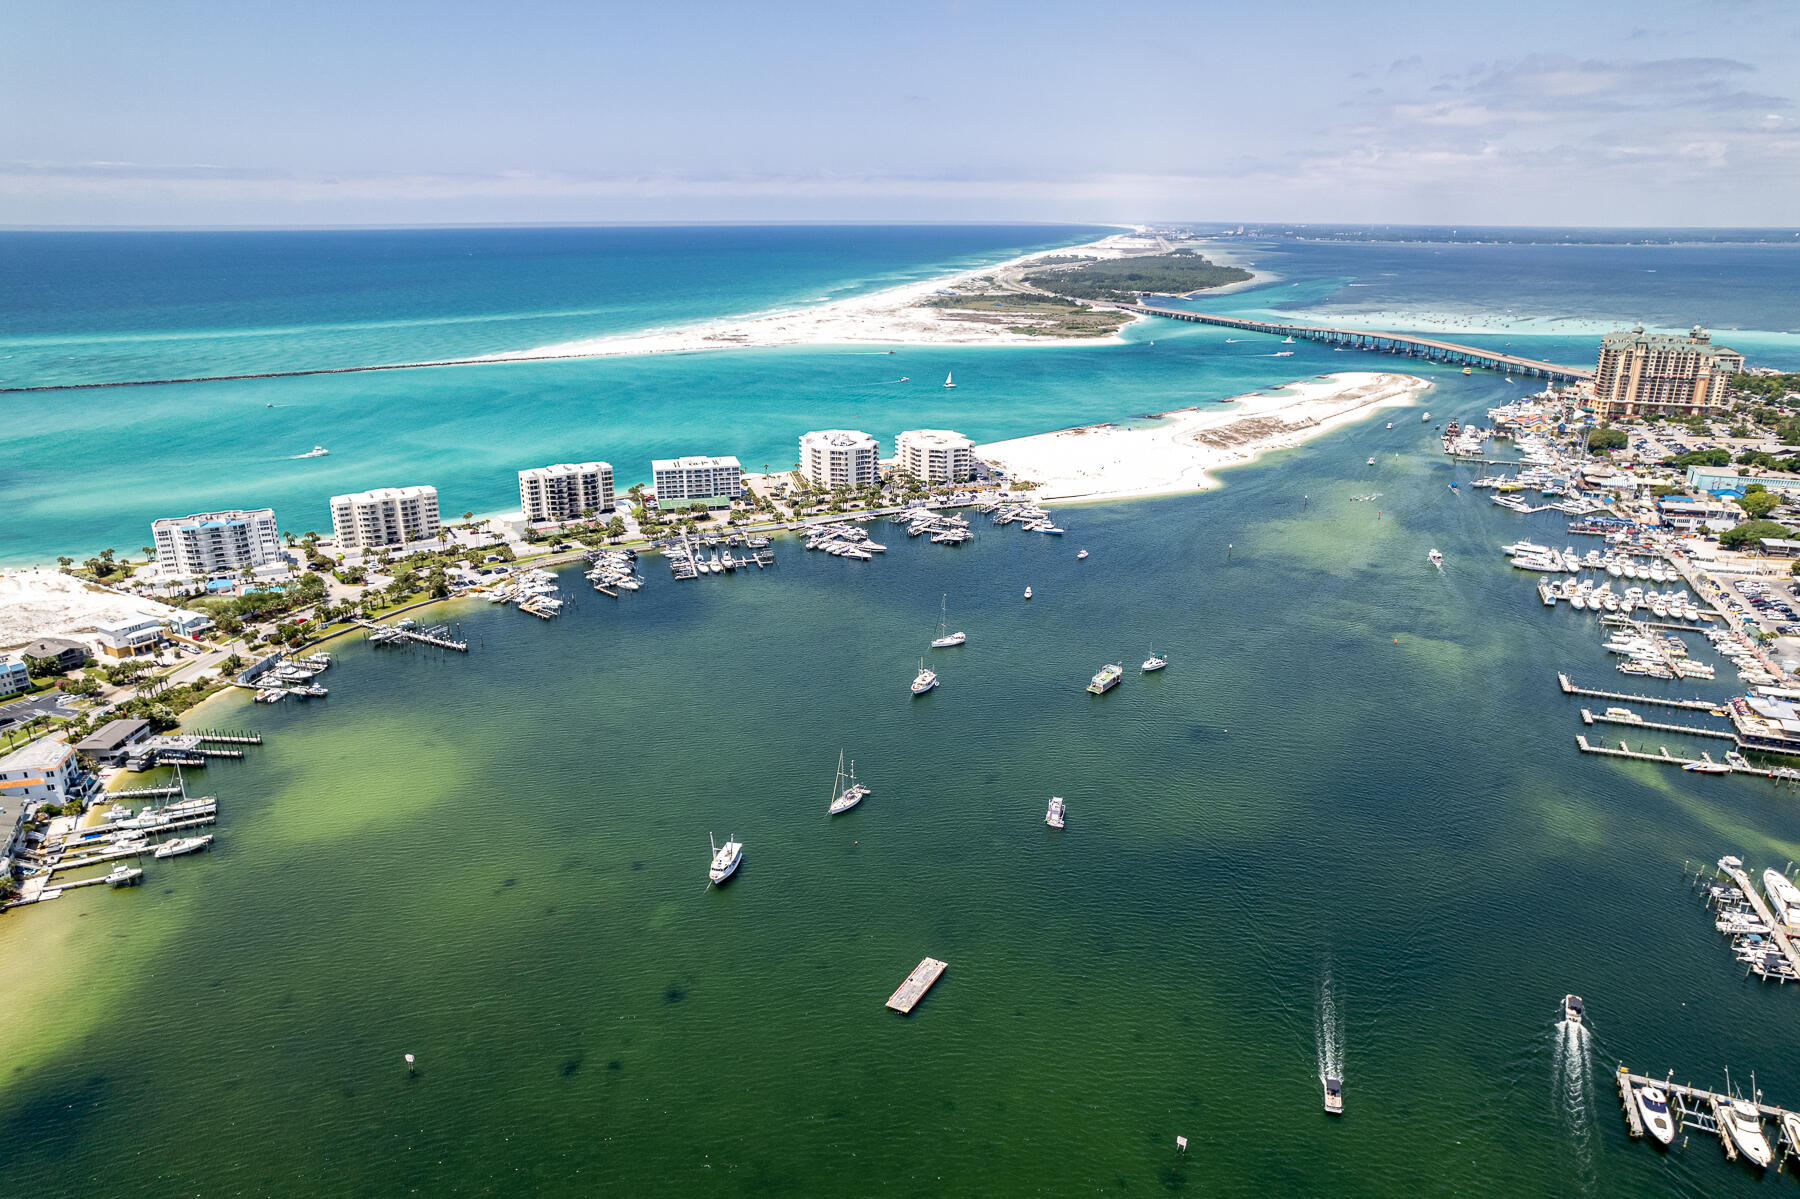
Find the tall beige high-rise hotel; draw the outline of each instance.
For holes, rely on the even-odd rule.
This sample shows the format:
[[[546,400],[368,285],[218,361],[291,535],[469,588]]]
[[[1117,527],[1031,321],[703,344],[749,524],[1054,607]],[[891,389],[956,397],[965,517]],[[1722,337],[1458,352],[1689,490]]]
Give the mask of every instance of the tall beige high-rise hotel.
[[[1629,331],[1608,334],[1602,340],[1594,386],[1596,417],[1602,421],[1656,415],[1678,417],[1718,415],[1725,410],[1728,377],[1743,370],[1745,356],[1730,348],[1713,344],[1707,331],[1695,325],[1687,335],[1646,334],[1641,325]]]

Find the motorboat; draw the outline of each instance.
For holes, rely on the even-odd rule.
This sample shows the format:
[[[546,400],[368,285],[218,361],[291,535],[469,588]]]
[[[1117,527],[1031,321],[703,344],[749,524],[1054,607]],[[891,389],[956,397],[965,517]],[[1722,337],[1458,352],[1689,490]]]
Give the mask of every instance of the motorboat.
[[[118,862],[106,877],[109,887],[116,888],[141,883],[144,873],[141,868],[129,866],[123,862]]]
[[[856,782],[854,772],[854,762],[850,766],[848,777],[846,778],[844,762],[844,753],[840,749],[840,759],[834,784],[833,795],[828,810],[829,814],[834,815],[848,811],[861,802],[870,792],[871,788]]]
[[[1727,1134],[1739,1153],[1759,1168],[1767,1168],[1772,1162],[1772,1150],[1762,1130],[1760,1110],[1747,1100],[1735,1099],[1722,1103],[1715,1097],[1711,1102],[1717,1123]]]
[[[1142,665],[1141,670],[1146,673],[1162,670],[1168,665],[1168,658],[1153,650],[1149,656]]]
[[[1097,695],[1103,694],[1118,685],[1122,677],[1122,664],[1106,664],[1092,678],[1086,689],[1091,693]]]
[[[179,838],[159,845],[153,852],[153,856],[158,859],[165,859],[189,854],[201,851],[209,847],[213,840],[213,836],[209,834]]]
[[[1632,1086],[1631,1091],[1632,1100],[1644,1128],[1657,1143],[1666,1146],[1672,1143],[1675,1129],[1666,1094],[1661,1088],[1651,1084]]]
[[[1793,1112],[1783,1112],[1778,1124],[1782,1135],[1791,1146],[1800,1146],[1800,1115]]]
[[[311,451],[295,456],[296,459],[306,459],[322,457],[328,455],[330,451],[326,448],[320,445],[315,445]]]
[[[961,631],[949,634],[947,627],[947,595],[941,605],[941,620],[939,636],[930,642],[931,648],[944,648],[962,645],[966,642],[966,634]]]
[[[1564,1019],[1573,1024],[1578,1024],[1582,1023],[1584,1007],[1581,997],[1573,994],[1569,994],[1564,997],[1562,1007]]]
[[[1440,551],[1433,547],[1428,554],[1428,561],[1435,566],[1441,568],[1443,561],[1443,556]]]
[[[1024,589],[1023,598],[1028,601],[1032,598],[1032,588],[1028,586]]]
[[[713,846],[713,855],[709,872],[710,883],[719,884],[733,875],[740,865],[745,845],[729,837],[723,847]],[[712,838],[709,832],[709,845],[712,845]]]
[[[1329,1076],[1324,1079],[1324,1110],[1329,1114],[1342,1116],[1344,1109],[1343,1096],[1342,1092],[1343,1086],[1341,1078]]]
[[[1060,797],[1051,797],[1045,819],[1047,825],[1060,829],[1065,827],[1065,809],[1064,800]]]
[[[1793,928],[1800,920],[1800,889],[1778,869],[1770,868],[1764,871],[1763,879],[1765,891],[1784,923]]]
[[[1372,466],[1376,465],[1376,459],[1372,456],[1367,459],[1367,465]]]
[[[1683,764],[1682,769],[1687,772],[1701,774],[1728,774],[1732,771],[1729,766],[1714,762],[1708,758],[1696,761],[1690,761]]]
[[[936,687],[938,683],[938,677],[935,673],[924,666],[923,659],[921,659],[919,672],[911,684],[911,691],[914,696],[921,695]]]
[[[1079,560],[1084,560],[1089,556],[1089,552],[1085,549],[1078,551],[1077,558]]]

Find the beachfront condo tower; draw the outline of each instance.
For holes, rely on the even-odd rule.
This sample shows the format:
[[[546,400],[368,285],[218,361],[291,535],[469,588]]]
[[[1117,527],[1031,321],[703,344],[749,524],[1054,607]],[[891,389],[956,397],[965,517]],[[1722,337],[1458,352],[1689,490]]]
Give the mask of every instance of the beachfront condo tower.
[[[918,429],[898,433],[895,444],[895,469],[923,483],[952,483],[965,481],[973,477],[975,472],[974,446],[969,438],[950,430]]]
[[[1595,415],[1600,421],[1655,415],[1680,417],[1717,415],[1724,411],[1728,377],[1743,370],[1745,358],[1740,352],[1712,343],[1708,332],[1697,325],[1686,335],[1646,334],[1641,324],[1630,331],[1608,334],[1602,339],[1595,379]]]
[[[689,456],[675,459],[653,459],[653,485],[659,505],[698,500],[734,500],[742,497],[742,469],[738,458],[732,456],[716,457]]]
[[[340,550],[362,549],[405,544],[437,537],[440,527],[437,491],[432,485],[396,488],[384,488],[331,497],[331,508],[334,537]]]
[[[598,514],[615,510],[614,475],[612,466],[604,462],[588,462],[577,464],[560,464],[518,471],[521,510],[526,521],[532,524],[561,522],[578,519],[589,513]]]
[[[281,555],[276,518],[271,508],[252,510],[227,510],[152,521],[152,539],[157,555],[158,573],[166,576],[203,578],[258,567],[280,560]]]
[[[848,430],[824,430],[805,433],[799,440],[800,473],[813,485],[825,489],[846,488],[859,489],[877,484],[879,479],[879,453],[877,441],[865,432]]]

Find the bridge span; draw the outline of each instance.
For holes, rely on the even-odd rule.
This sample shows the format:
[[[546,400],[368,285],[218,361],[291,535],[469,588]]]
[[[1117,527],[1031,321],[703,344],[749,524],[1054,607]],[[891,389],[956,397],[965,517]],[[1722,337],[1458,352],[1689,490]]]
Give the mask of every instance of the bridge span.
[[[1398,354],[1453,365],[1474,367],[1565,383],[1593,381],[1594,370],[1547,362],[1425,337],[1355,329],[1310,326],[1218,315],[1142,304],[1124,304],[1117,306],[1125,310],[1179,320],[1331,344],[1348,348]]]

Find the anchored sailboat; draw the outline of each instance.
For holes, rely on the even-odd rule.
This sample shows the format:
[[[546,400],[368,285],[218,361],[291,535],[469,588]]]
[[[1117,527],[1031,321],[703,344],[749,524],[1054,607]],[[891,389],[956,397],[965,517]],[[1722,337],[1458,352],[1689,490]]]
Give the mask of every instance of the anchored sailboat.
[[[947,631],[947,593],[941,602],[941,612],[940,633],[938,637],[932,640],[930,644],[932,648],[945,648],[961,645],[966,642],[966,634],[961,631],[952,634]]]
[[[830,815],[836,815],[851,809],[870,793],[870,788],[855,781],[853,761],[851,764],[847,784],[844,765],[844,752],[840,749],[840,759],[834,784],[832,799],[828,810]]]

